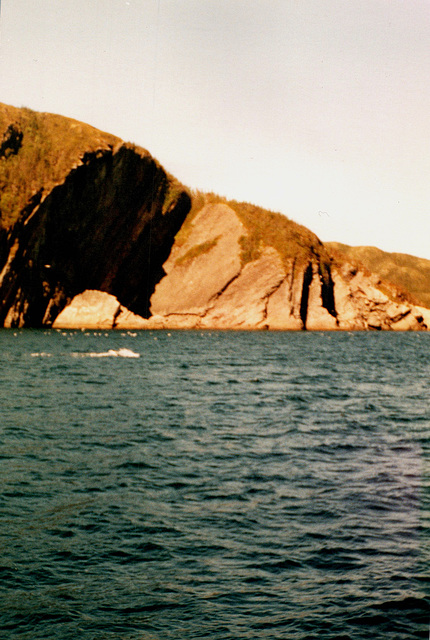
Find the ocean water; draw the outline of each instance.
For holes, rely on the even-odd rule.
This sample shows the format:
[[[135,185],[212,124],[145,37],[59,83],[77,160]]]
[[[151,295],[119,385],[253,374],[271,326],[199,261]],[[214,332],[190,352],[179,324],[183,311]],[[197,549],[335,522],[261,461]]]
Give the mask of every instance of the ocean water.
[[[408,640],[430,636],[430,333],[92,332],[5,330],[0,332],[0,638],[23,640],[140,640],[341,639]]]

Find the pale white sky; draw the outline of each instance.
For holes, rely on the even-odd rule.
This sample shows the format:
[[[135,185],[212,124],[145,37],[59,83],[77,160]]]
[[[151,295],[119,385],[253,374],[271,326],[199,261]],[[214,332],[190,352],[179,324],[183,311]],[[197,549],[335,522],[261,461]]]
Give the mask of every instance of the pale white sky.
[[[167,169],[187,185],[272,208],[311,228],[323,240],[336,240],[350,244],[367,244],[430,258],[430,0],[1,0],[0,43],[0,102],[74,117],[147,148]]]

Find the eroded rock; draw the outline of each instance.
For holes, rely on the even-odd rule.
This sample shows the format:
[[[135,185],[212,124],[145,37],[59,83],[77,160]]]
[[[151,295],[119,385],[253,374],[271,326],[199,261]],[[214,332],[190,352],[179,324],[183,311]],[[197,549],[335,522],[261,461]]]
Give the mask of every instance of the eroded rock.
[[[133,329],[225,329],[326,330],[421,330],[430,326],[430,310],[393,300],[378,287],[378,279],[348,264],[333,268],[322,277],[322,268],[328,268],[316,260],[299,264],[294,259],[285,264],[274,248],[266,247],[261,250],[258,258],[246,264],[242,264],[240,238],[247,232],[234,211],[226,205],[212,205],[203,208],[190,225],[185,236],[176,241],[169,257],[163,266],[165,275],[156,286],[151,301],[151,314],[147,319],[133,313],[112,296],[90,292],[77,296],[58,318],[54,326],[91,327]]]
[[[244,227],[235,214],[228,206],[221,204],[212,204],[204,207],[192,222],[186,239],[183,243],[175,242],[171,254],[163,266],[166,275],[158,284],[151,299],[151,314],[165,316],[180,314],[202,316],[206,314],[212,302],[241,272],[239,239],[244,232]]]

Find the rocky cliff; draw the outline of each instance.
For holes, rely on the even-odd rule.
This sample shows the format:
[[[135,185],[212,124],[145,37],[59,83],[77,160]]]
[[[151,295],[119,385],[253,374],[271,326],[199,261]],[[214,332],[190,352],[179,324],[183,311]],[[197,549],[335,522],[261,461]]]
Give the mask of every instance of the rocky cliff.
[[[308,330],[345,330],[368,329],[417,330],[430,328],[430,310],[414,303],[408,292],[385,281],[332,247],[323,245],[311,231],[278,214],[245,203],[229,202],[211,194],[192,194],[165,171],[147,151],[70,119],[2,106],[0,110],[0,325],[8,327],[35,326],[113,328],[192,328]]]
[[[359,263],[372,273],[377,274],[380,279],[400,288],[408,293],[410,302],[430,308],[430,260],[425,259],[401,253],[389,253],[375,247],[365,246],[358,246],[354,247],[335,242],[325,244],[331,252],[338,255],[340,259]]]
[[[94,291],[78,296],[56,320],[55,327],[113,327],[125,329],[238,329],[317,330],[426,330],[430,325],[430,310],[411,304],[404,292],[383,282],[376,276],[346,261],[335,259],[312,233],[279,215],[254,208],[254,215],[258,216],[260,227],[270,223],[277,231],[276,238],[263,232],[259,236],[240,212],[240,206],[215,201],[211,195],[196,213],[192,211],[175,240],[171,252],[163,267],[166,275],[156,285],[150,304],[150,317],[146,319],[138,317],[110,296]],[[278,240],[290,236],[288,247]]]
[[[2,155],[0,159],[0,201],[2,226],[0,232],[0,325],[8,327],[51,325],[59,313],[75,296],[88,289],[96,289],[115,296],[126,307],[144,317],[149,316],[149,302],[156,284],[164,276],[163,265],[170,252],[173,241],[190,208],[190,197],[181,185],[167,174],[148,152],[90,128],[85,131],[83,141],[81,124],[64,118],[8,108],[1,111],[3,130]],[[42,135],[43,142],[37,145],[37,137]]]

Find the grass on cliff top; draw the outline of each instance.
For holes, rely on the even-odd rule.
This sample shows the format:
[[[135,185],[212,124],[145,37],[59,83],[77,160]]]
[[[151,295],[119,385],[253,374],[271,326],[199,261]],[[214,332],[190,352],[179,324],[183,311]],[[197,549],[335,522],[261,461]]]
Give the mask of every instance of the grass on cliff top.
[[[383,280],[408,293],[407,299],[415,304],[430,308],[430,260],[424,259],[401,253],[389,253],[374,247],[363,246],[355,247],[335,242],[325,243],[330,252],[342,256],[359,263]]]
[[[230,200],[212,193],[205,193],[198,191],[190,191],[192,207],[176,239],[179,245],[184,244],[189,234],[193,220],[201,209],[208,204],[226,204],[235,211],[249,233],[240,239],[242,265],[259,258],[264,247],[272,247],[278,252],[286,266],[294,259],[299,266],[305,264],[313,259],[319,261],[322,278],[327,284],[330,264],[341,268],[346,261],[369,276],[373,273],[379,279],[378,288],[391,299],[399,302],[406,301],[430,308],[430,261],[403,254],[389,254],[373,247],[350,247],[336,243],[322,243],[313,232],[283,215],[251,204]]]
[[[183,243],[188,235],[191,224],[198,212],[207,204],[225,204],[234,210],[249,233],[240,239],[241,247],[241,259],[243,265],[260,258],[263,247],[272,247],[278,252],[286,266],[294,259],[299,264],[307,263],[312,259],[319,259],[324,277],[330,261],[327,251],[316,235],[305,227],[289,219],[285,215],[271,211],[249,203],[230,200],[212,193],[203,193],[199,191],[191,191],[192,207],[182,228],[177,237],[179,244]]]
[[[0,103],[0,145],[4,146],[12,127],[17,141],[14,148],[5,146],[0,158],[0,212],[2,225],[8,227],[16,221],[21,211],[33,195],[41,189],[48,190],[65,179],[66,175],[85,153],[107,148],[121,142],[119,138],[103,132],[83,123],[58,115],[35,112],[27,108],[16,108]]]

